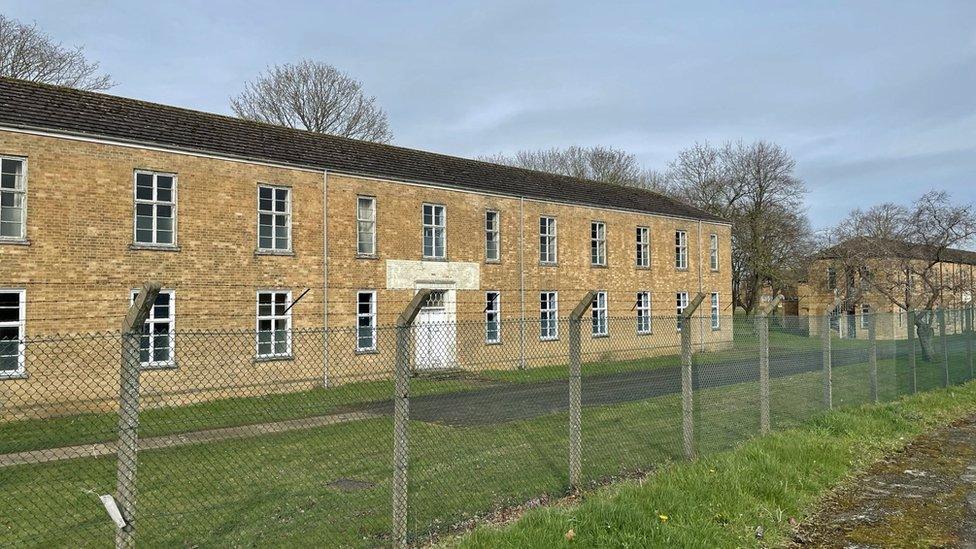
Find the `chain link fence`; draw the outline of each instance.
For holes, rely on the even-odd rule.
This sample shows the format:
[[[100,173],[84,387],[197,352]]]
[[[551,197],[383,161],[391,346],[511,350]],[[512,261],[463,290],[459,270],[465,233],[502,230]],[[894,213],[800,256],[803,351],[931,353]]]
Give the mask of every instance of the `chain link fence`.
[[[149,332],[127,336],[121,333],[44,337],[6,343],[0,350],[8,375],[0,383],[0,546],[240,546],[273,545],[383,546],[424,543],[484,521],[505,518],[513,509],[541,505],[572,492],[648,471],[661,464],[728,449],[767,430],[789,428],[832,407],[855,406],[968,381],[973,378],[973,336],[970,310],[821,317],[710,315],[706,305],[687,317],[608,317],[585,307],[575,317],[526,321],[432,323],[405,314],[397,325],[306,330]],[[122,528],[112,520],[99,496],[108,495],[120,509]],[[914,320],[934,329],[924,339],[908,328]],[[136,375],[124,382],[127,359]]]

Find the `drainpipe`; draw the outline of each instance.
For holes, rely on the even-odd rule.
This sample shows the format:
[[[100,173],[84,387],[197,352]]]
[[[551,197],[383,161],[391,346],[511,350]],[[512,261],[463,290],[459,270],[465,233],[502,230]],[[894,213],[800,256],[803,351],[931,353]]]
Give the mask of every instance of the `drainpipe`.
[[[698,282],[699,286],[698,291],[700,293],[704,293],[703,285],[702,262],[702,224],[701,220],[698,220],[698,247]],[[704,339],[703,318],[701,314],[699,314],[699,343],[701,352],[705,352]],[[710,313],[711,302],[709,293],[709,311]]]
[[[520,319],[519,324],[520,328],[519,351],[519,369],[525,369],[525,325],[526,321],[525,312],[525,281],[524,258],[524,197],[520,197],[519,218],[519,259],[520,281]]]
[[[328,298],[329,294],[328,275],[328,218],[327,214],[328,204],[328,170],[323,171],[323,193],[322,197],[323,215],[323,246],[322,250],[323,256],[322,262],[323,274],[323,285],[322,290],[323,312],[322,320],[323,324],[323,336],[322,340],[323,352],[323,386],[329,386],[329,371],[328,373],[329,359],[328,331],[329,323]]]

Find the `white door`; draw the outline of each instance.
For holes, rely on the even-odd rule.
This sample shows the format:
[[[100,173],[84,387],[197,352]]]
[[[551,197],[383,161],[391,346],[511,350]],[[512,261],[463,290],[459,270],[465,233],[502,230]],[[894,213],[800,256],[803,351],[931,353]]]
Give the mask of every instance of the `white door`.
[[[448,313],[444,303],[445,291],[434,291],[420,311],[415,321],[415,366],[417,370],[426,370],[447,369],[454,366],[455,327],[449,320]]]

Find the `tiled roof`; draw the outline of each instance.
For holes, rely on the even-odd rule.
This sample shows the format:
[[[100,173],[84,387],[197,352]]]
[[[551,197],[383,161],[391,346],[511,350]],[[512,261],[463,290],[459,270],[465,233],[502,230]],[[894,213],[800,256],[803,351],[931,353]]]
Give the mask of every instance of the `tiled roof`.
[[[720,222],[724,220],[694,207],[650,191],[528,170],[468,159],[292,129],[213,114],[113,96],[10,79],[0,78],[0,126],[34,129],[137,143],[296,166],[537,199],[574,203]]]
[[[904,259],[933,259],[937,253],[939,258],[943,262],[976,265],[976,252],[953,248],[938,249],[933,247],[896,240],[867,237],[855,237],[825,249],[817,256],[822,259],[841,259],[857,255],[864,256],[883,256]]]

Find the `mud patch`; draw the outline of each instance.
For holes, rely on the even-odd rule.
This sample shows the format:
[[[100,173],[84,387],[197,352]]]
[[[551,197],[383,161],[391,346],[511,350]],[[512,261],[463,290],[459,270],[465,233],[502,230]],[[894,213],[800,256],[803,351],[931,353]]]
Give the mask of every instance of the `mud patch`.
[[[824,500],[818,512],[798,528],[793,539],[793,547],[902,547],[906,546],[947,547],[976,547],[976,415],[948,427],[923,435],[901,450],[876,463],[863,474],[834,492]]]

